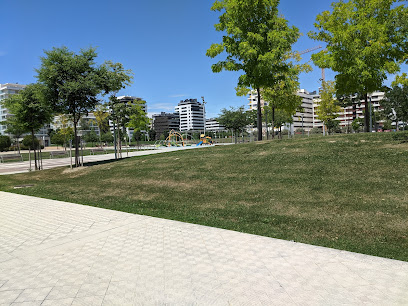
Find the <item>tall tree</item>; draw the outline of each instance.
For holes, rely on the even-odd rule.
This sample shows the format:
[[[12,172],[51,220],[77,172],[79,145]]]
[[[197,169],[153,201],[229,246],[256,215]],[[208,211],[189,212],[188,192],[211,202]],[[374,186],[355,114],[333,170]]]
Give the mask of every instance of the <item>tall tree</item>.
[[[134,129],[134,133],[139,132],[137,133],[141,133],[143,130],[146,131],[148,130],[148,126],[150,122],[150,121],[145,112],[144,109],[146,102],[147,101],[141,100],[136,100],[131,104],[129,112],[129,121],[126,127]]]
[[[338,113],[341,112],[341,108],[335,98],[336,91],[335,86],[335,82],[329,81],[322,81],[322,88],[320,94],[321,98],[318,106],[316,112],[317,118],[323,122],[324,126],[332,130],[334,126],[334,120],[338,117]]]
[[[79,143],[77,135],[77,126],[81,117],[93,110],[99,101],[98,94],[108,94],[113,91],[117,91],[124,87],[126,82],[123,79],[130,81],[129,71],[124,70],[120,63],[106,62],[99,66],[95,61],[97,54],[95,48],[83,49],[77,55],[66,47],[54,48],[50,51],[45,51],[46,56],[41,58],[41,66],[37,71],[37,79],[47,87],[47,97],[54,110],[71,116],[73,123],[75,139],[75,165],[80,166]]]
[[[284,118],[288,115],[293,116],[296,112],[302,110],[302,99],[297,93],[299,87],[298,76],[302,66],[297,66],[287,78],[276,83],[273,87],[264,89],[264,100],[268,102],[268,106],[264,109],[270,114],[270,121],[273,129],[275,127],[279,127],[283,124],[275,124],[275,120],[276,110],[281,110],[280,118]],[[274,130],[271,137],[274,138]]]
[[[258,140],[262,140],[262,116],[260,103],[261,99],[261,88],[273,87],[276,83],[285,78],[287,72],[293,68],[293,64],[290,60],[292,44],[296,42],[300,34],[296,26],[289,27],[286,19],[279,15],[278,8],[279,0],[216,0],[211,9],[215,11],[223,12],[219,18],[219,23],[214,26],[217,31],[226,32],[220,44],[212,44],[205,55],[213,58],[225,51],[227,55],[226,59],[212,65],[212,71],[217,73],[223,70],[232,71],[241,71],[245,73],[238,78],[237,93],[243,87],[256,89],[258,97],[257,118]]]
[[[3,101],[4,105],[14,117],[14,121],[26,132],[31,132],[32,145],[34,152],[34,156],[35,170],[39,170],[40,166],[38,162],[38,158],[36,150],[37,149],[35,134],[45,124],[51,122],[53,113],[51,108],[48,102],[45,98],[45,89],[43,85],[36,83],[38,84],[29,84],[17,94],[13,95],[7,99]]]
[[[242,132],[247,125],[251,123],[250,114],[246,111],[244,106],[238,108],[222,109],[221,114],[218,118],[217,121],[222,125],[229,129],[233,130],[235,135],[235,144],[237,141],[237,136],[238,132]]]
[[[312,56],[314,63],[321,68],[330,68],[337,73],[336,78],[336,89],[337,97],[341,100],[354,96],[358,97],[357,101],[364,97],[365,105],[365,113],[369,114],[368,99],[368,93],[381,89],[388,73],[394,73],[398,72],[402,63],[407,60],[408,46],[408,27],[407,22],[408,8],[397,4],[405,1],[397,0],[351,0],[346,2],[342,1],[332,3],[332,11],[325,11],[317,16],[315,26],[317,32],[309,32],[309,38],[327,43],[326,49]],[[365,115],[365,130],[369,131],[369,117]]]
[[[101,147],[102,145],[102,140],[101,135],[109,131],[109,122],[108,120],[109,114],[105,105],[101,104],[99,104],[94,111],[93,111],[99,131],[99,137]]]

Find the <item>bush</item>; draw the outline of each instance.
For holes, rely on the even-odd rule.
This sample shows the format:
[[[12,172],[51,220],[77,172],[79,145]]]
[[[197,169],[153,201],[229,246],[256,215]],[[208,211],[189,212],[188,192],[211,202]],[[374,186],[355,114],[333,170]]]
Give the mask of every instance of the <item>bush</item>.
[[[115,140],[114,139],[113,135],[109,132],[102,134],[101,137],[101,141],[105,143],[111,143]]]
[[[10,148],[11,144],[11,140],[9,136],[0,135],[0,151],[6,151]]]
[[[31,135],[28,135],[24,137],[22,141],[21,149],[26,150],[30,149],[33,150],[35,145],[35,149],[37,150],[40,148],[40,144],[38,139],[35,136],[34,139],[34,147],[33,144],[33,140]],[[41,146],[42,150],[44,147],[42,144]]]
[[[312,134],[322,134],[323,132],[322,128],[316,127],[315,127],[311,129],[309,133]]]

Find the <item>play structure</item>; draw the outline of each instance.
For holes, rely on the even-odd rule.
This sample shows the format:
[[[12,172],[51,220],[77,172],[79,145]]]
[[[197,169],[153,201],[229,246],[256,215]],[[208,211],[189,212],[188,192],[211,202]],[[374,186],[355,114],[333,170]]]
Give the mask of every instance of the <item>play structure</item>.
[[[171,130],[169,134],[169,135],[164,142],[164,145],[169,147],[172,146],[182,146],[184,147],[185,145],[183,137],[180,133],[173,130]]]
[[[201,134],[200,137],[200,141],[197,145],[197,146],[204,145],[212,145],[213,143],[212,138],[208,136],[206,136],[203,134]]]

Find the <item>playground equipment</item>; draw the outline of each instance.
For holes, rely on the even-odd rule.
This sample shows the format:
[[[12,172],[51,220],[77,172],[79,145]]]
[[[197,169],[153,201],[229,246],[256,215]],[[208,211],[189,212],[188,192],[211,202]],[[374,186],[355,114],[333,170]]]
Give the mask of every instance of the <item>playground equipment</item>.
[[[170,147],[171,146],[180,146],[180,144],[184,147],[185,145],[184,140],[181,134],[173,130],[171,130],[168,137],[167,137],[165,141],[165,145]]]
[[[205,144],[207,144],[212,145],[213,143],[212,138],[208,136],[206,136],[203,134],[201,134],[200,137],[200,142],[196,145],[199,146]]]

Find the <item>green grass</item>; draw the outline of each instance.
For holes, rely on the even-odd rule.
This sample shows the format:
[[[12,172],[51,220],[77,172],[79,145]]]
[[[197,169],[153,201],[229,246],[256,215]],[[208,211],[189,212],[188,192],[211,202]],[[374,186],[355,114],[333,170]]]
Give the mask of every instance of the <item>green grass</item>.
[[[50,150],[42,150],[41,155],[43,159],[50,159]],[[64,158],[70,157],[69,156],[69,150],[67,150],[65,155],[57,155],[53,157],[53,159]],[[104,152],[95,152],[94,155],[99,155],[109,153],[114,153],[114,149],[108,149]],[[29,153],[21,153],[22,157],[23,157],[23,161],[29,161]],[[17,159],[8,160],[10,159],[5,160],[4,163],[17,162],[21,162],[21,158],[15,158]],[[87,156],[91,155],[91,150],[89,149],[84,149],[83,152],[83,156]],[[18,152],[16,151],[12,151],[5,153],[6,154],[18,154]],[[122,149],[122,155],[126,157],[126,149]],[[138,150],[138,149],[130,149],[129,152],[139,151]],[[72,156],[75,156],[75,151],[76,150],[72,149]],[[34,157],[33,151],[31,154],[31,158],[33,161]],[[57,151],[63,151],[61,150],[54,150]]]
[[[132,158],[70,171],[67,167],[25,174],[2,176],[0,182],[1,190],[124,211],[207,225],[239,231],[408,261],[408,143],[390,133],[379,133],[291,139],[174,152],[170,153]],[[33,188],[13,189],[13,185],[34,184]]]

